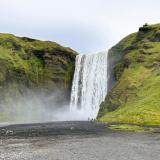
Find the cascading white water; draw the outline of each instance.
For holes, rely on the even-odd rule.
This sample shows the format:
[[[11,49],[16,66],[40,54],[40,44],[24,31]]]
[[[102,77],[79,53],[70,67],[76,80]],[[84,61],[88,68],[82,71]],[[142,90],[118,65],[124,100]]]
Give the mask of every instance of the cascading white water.
[[[73,79],[71,97],[70,108],[71,112],[75,112],[81,114],[83,120],[91,119],[95,119],[98,113],[101,102],[104,101],[105,97],[107,93],[107,52],[101,52],[101,53],[90,55],[79,55],[76,57],[76,61],[74,77]]]

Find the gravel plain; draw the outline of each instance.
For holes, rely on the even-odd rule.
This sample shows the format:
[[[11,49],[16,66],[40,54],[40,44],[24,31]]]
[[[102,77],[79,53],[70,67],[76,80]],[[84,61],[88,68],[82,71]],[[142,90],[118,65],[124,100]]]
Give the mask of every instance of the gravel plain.
[[[118,132],[112,131],[108,129],[102,124],[94,122],[59,122],[57,123],[34,124],[22,125],[18,125],[4,126],[0,128],[1,133],[0,150],[0,160],[160,160],[160,133],[144,133],[122,132]],[[4,132],[6,132],[10,135],[4,136]]]

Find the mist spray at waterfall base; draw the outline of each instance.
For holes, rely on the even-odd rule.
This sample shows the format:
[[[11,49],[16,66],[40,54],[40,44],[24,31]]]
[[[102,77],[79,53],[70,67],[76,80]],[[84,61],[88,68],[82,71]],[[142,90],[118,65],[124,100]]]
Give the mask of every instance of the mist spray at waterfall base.
[[[81,118],[86,120],[89,119],[95,119],[98,113],[101,102],[104,101],[105,97],[107,93],[107,52],[101,52],[101,53],[90,55],[79,55],[76,57],[76,61],[74,77],[72,85],[70,108],[71,113],[78,113],[78,115],[82,117]]]
[[[0,102],[0,110],[1,108],[0,117],[0,125],[4,124],[31,123],[47,122],[56,121],[69,121],[84,120],[83,116],[79,111],[71,112],[69,107],[69,103],[68,101],[64,101],[61,103],[59,103],[59,100],[61,96],[62,98],[62,94],[57,91],[49,95],[44,93],[45,92],[37,92],[33,93],[29,90],[28,89],[28,93],[26,93],[11,100],[10,98],[10,104],[9,102],[5,103]]]

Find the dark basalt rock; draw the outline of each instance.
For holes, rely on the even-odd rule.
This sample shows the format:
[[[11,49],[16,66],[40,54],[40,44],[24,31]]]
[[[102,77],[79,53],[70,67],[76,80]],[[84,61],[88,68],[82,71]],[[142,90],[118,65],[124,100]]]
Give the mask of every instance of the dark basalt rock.
[[[155,37],[151,40],[155,42],[160,42],[160,33],[156,33]]]
[[[133,46],[135,45],[132,45],[123,49],[124,54],[126,54],[137,47]]]
[[[35,39],[34,39],[26,37],[22,37],[21,39],[25,41],[27,41],[32,42],[37,40]]]
[[[145,60],[145,56],[143,54],[139,54],[137,57],[137,62],[144,62]]]
[[[141,32],[147,32],[152,30],[152,29],[149,25],[145,24],[145,25],[142,26],[144,27],[140,27],[139,30]]]

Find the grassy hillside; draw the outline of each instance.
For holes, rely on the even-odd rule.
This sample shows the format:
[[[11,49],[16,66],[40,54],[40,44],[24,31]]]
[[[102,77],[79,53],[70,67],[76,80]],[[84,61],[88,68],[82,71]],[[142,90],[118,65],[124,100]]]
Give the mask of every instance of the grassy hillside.
[[[25,94],[28,90],[35,92],[40,92],[42,89],[46,94],[50,94],[56,91],[61,92],[61,98],[59,95],[59,101],[61,102],[65,99],[69,99],[69,91],[70,91],[74,68],[76,52],[69,48],[65,48],[54,42],[46,41],[42,41],[24,37],[17,37],[13,35],[9,34],[4,34],[0,33],[0,109],[1,113],[0,115],[0,119],[5,115],[4,110],[6,110],[7,104],[11,107],[14,100],[18,97]]]
[[[155,25],[145,25],[139,29],[139,31],[126,37],[110,50],[109,56],[116,59],[116,56],[121,57],[119,62],[115,64],[114,70],[114,74],[116,82],[103,103],[101,104],[101,108],[98,117],[99,121],[108,122],[118,122],[139,124],[152,125],[160,125],[160,23]]]

